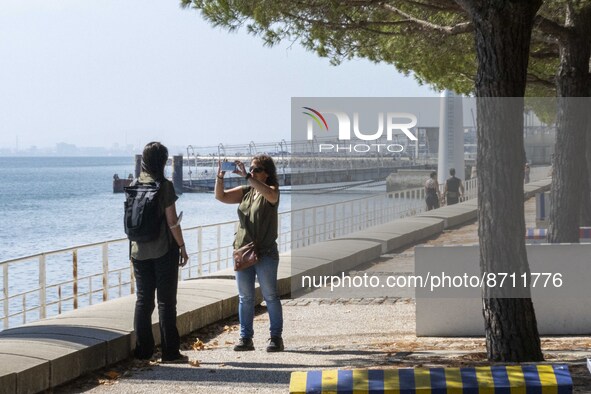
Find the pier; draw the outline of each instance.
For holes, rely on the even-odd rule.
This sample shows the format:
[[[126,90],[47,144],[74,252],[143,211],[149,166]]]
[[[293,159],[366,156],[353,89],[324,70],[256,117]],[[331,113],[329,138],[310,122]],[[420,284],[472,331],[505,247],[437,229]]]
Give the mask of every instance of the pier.
[[[403,169],[437,169],[437,155],[426,150],[410,149],[412,153],[402,153],[376,152],[369,156],[365,153],[333,154],[318,154],[319,144],[328,142],[338,145],[338,141],[322,139],[314,139],[314,141],[298,142],[287,142],[283,140],[279,142],[256,144],[252,142],[247,145],[226,145],[220,144],[216,147],[199,147],[188,146],[185,154],[172,156],[169,160],[171,176],[177,193],[210,192],[214,190],[218,161],[243,161],[248,166],[250,158],[258,154],[267,154],[274,158],[280,186],[295,186],[345,182],[368,181],[383,181],[391,174]],[[225,187],[234,187],[244,184],[241,178],[232,174],[226,174]],[[113,193],[123,193],[123,187],[129,184],[129,180],[118,180],[113,182]],[[141,155],[135,155],[135,177],[139,176],[141,169]],[[466,160],[467,165],[475,165],[475,160]],[[211,152],[206,154],[201,152]]]
[[[426,159],[419,162],[413,162],[406,160],[392,160],[375,163],[366,160],[353,158],[349,161],[325,159],[320,159],[313,165],[302,166],[298,168],[281,166],[281,162],[278,163],[278,178],[280,186],[298,186],[331,183],[374,181],[384,181],[391,173],[396,173],[400,170],[427,170],[436,169],[436,159]],[[209,192],[214,190],[217,165],[206,168],[194,165],[192,161],[180,156],[175,156],[170,160],[172,169],[172,180],[178,193]],[[235,187],[244,184],[244,180],[240,177],[233,174],[227,174],[225,180],[225,188]],[[123,193],[123,186],[128,186],[131,180],[125,179],[115,179],[113,185],[113,193]],[[227,161],[244,160],[240,157],[228,157]],[[339,163],[346,164],[348,168],[338,168]],[[136,159],[136,174],[139,169]]]

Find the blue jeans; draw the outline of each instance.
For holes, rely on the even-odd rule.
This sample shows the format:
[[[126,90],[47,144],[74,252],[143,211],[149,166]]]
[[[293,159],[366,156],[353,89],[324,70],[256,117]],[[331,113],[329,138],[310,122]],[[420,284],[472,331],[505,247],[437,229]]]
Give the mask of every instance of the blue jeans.
[[[253,338],[254,333],[253,324],[254,317],[255,285],[255,276],[257,277],[262,291],[263,297],[267,305],[270,321],[270,337],[282,337],[283,323],[282,307],[279,296],[277,292],[277,272],[279,261],[277,257],[264,255],[258,263],[244,270],[236,272],[236,277],[239,295],[239,306],[240,336],[244,338]]]

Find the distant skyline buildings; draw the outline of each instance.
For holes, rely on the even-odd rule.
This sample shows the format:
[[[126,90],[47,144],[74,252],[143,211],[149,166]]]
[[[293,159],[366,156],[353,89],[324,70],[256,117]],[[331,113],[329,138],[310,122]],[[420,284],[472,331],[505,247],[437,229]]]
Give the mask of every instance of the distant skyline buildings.
[[[0,147],[0,156],[5,157],[11,157],[18,156],[22,157],[43,156],[70,157],[88,157],[111,156],[116,156],[127,157],[142,153],[143,146],[140,147],[129,144],[124,146],[117,143],[112,144],[110,147],[92,146],[79,146],[75,144],[61,142],[49,147],[39,147],[34,145],[27,147],[22,147],[6,148]],[[172,145],[168,147],[171,155],[186,154],[186,146],[178,146]]]
[[[75,144],[61,142],[51,146],[39,146],[33,145],[26,147],[19,146],[18,143],[13,149],[0,147],[0,156],[88,156],[132,156],[137,153],[141,153],[141,149],[137,148],[130,144],[126,146],[121,146],[116,143],[111,145],[111,147],[91,146],[78,146]]]

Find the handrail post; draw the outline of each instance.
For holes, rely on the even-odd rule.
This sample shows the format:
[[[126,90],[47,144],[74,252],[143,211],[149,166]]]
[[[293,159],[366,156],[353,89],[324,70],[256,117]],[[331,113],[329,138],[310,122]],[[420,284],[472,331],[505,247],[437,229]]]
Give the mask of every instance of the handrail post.
[[[77,309],[78,307],[78,250],[75,248],[72,252],[73,286],[73,309]]]
[[[336,204],[333,204],[332,221],[332,233],[330,239],[334,239],[336,236],[336,227],[337,213],[336,215],[337,208]]]
[[[92,305],[93,303],[93,291],[92,280],[92,276],[88,278],[89,287],[89,291],[88,295],[89,295],[88,301],[88,305]]]
[[[327,206],[323,207],[323,234],[322,241],[326,241],[328,236],[327,210]]]
[[[349,223],[349,230],[345,230],[348,231],[344,234],[350,233],[354,231],[355,215],[355,206],[353,202],[351,202],[349,203],[351,215]]]
[[[23,325],[26,324],[26,318],[27,312],[26,314],[27,309],[26,304],[26,298],[27,294],[26,293],[22,295],[22,323]]]
[[[315,206],[312,211],[312,242],[313,244],[317,242],[316,235],[316,228],[317,222],[316,218],[317,214],[317,209]]]
[[[198,275],[199,277],[203,275],[203,250],[202,243],[203,239],[202,234],[202,227],[197,228],[197,234],[198,254],[198,268],[197,266],[198,271]]]
[[[103,284],[103,301],[107,301],[109,298],[109,272],[108,249],[108,243],[105,242],[102,246],[102,252],[103,272],[103,276],[102,280]]]
[[[364,217],[365,228],[366,228],[375,224],[372,223],[368,223],[370,219],[369,202],[369,200],[366,200],[366,207]],[[372,221],[373,223],[373,220]]]
[[[308,209],[307,208],[303,210],[302,211],[302,246],[304,246],[308,245],[307,241],[306,232],[306,213]]]
[[[46,257],[44,253],[39,256],[39,282],[40,292],[39,296],[40,310],[40,315],[41,319],[46,318]]]
[[[9,320],[8,315],[9,317],[9,301],[8,296],[9,298],[8,279],[8,264],[4,264],[3,267],[3,294],[4,298],[3,303],[4,319],[3,317],[4,323],[3,325],[5,330],[8,328]]]
[[[218,272],[221,268],[221,226],[219,225],[217,225],[217,263],[216,267]]]

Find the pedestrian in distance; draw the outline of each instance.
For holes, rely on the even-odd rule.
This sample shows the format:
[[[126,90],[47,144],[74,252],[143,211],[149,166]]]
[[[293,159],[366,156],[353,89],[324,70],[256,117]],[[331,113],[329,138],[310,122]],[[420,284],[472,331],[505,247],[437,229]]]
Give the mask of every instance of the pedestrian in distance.
[[[130,238],[130,252],[136,283],[136,299],[134,319],[134,328],[136,336],[134,355],[139,359],[152,359],[155,344],[152,329],[151,317],[155,307],[155,292],[157,297],[162,354],[161,363],[183,363],[188,361],[188,357],[180,354],[180,338],[176,323],[177,313],[177,292],[179,272],[179,266],[183,266],[189,261],[176,209],[177,197],[172,183],[164,177],[164,171],[168,156],[168,149],[159,142],[150,142],[145,147],[142,154],[141,171],[139,178],[131,184],[136,187],[142,187],[146,190],[155,192],[156,205],[150,218],[143,218],[144,222],[151,220],[156,222],[152,235],[143,235],[136,239],[150,239],[146,241],[131,241],[132,237],[128,234]],[[143,202],[136,200],[136,205]],[[127,217],[127,202],[126,204],[126,221]],[[138,196],[146,195],[139,192]]]
[[[525,164],[524,173],[524,183],[527,184],[530,182],[530,171],[531,171],[529,163],[527,163]]]
[[[447,205],[452,205],[456,204],[463,198],[464,192],[464,188],[462,180],[455,176],[456,171],[454,167],[449,169],[450,177],[446,181],[444,189],[444,196]]]
[[[425,199],[427,207],[427,211],[441,207],[440,206],[441,193],[439,189],[439,185],[437,179],[437,172],[433,171],[430,175],[429,179],[425,183]]]
[[[236,167],[232,172],[243,177],[247,185],[224,190],[224,172],[220,161],[215,186],[215,198],[223,203],[238,204],[239,227],[233,244],[235,251],[251,242],[255,244],[259,258],[257,263],[245,269],[236,271],[236,278],[239,296],[240,339],[234,347],[234,351],[250,351],[255,349],[253,340],[254,332],[253,326],[255,303],[255,278],[257,278],[266,304],[270,320],[270,337],[266,352],[277,352],[285,350],[282,337],[283,325],[282,307],[277,290],[277,275],[279,256],[276,240],[278,236],[278,209],[280,194],[275,163],[269,155],[262,154],[252,157],[248,173],[240,160],[235,162]]]

